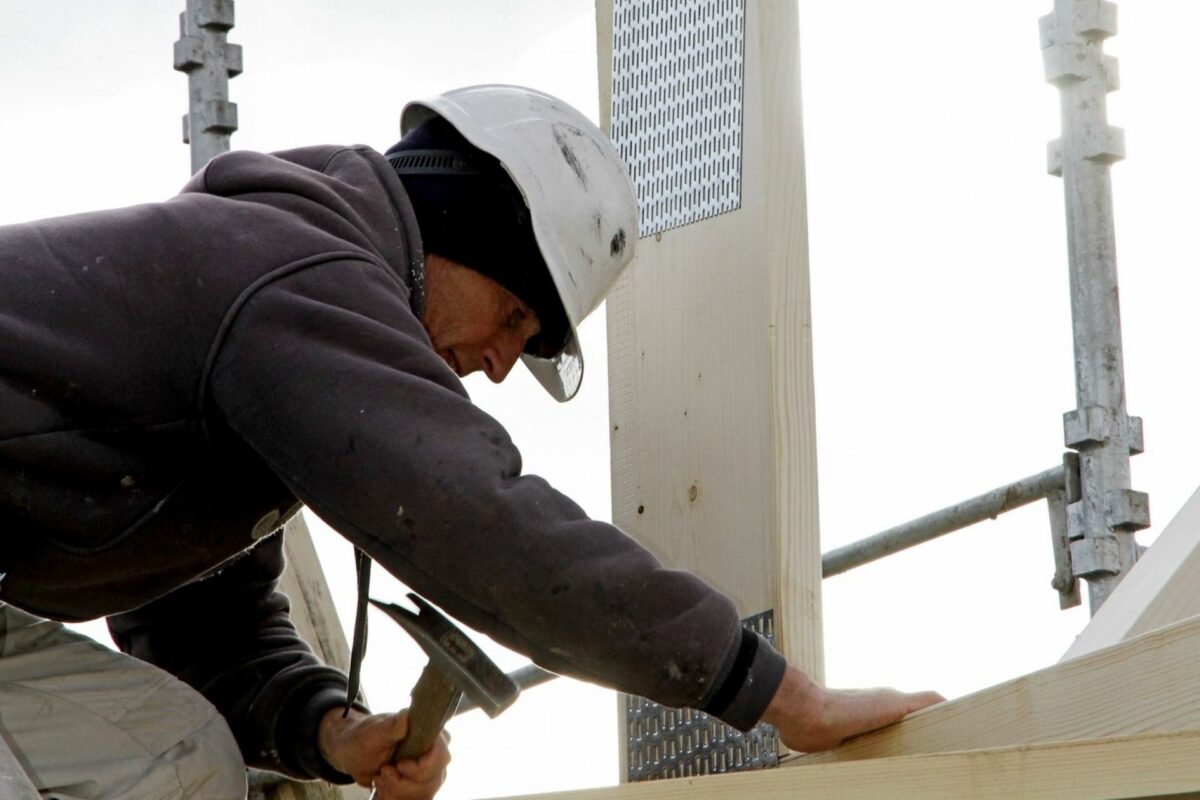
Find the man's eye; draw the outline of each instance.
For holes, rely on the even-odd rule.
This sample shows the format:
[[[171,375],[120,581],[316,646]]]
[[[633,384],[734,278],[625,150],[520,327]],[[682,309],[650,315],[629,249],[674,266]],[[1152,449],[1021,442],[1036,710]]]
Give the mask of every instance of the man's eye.
[[[508,320],[508,327],[515,329],[519,328],[525,319],[525,313],[523,309],[518,308],[513,310]]]

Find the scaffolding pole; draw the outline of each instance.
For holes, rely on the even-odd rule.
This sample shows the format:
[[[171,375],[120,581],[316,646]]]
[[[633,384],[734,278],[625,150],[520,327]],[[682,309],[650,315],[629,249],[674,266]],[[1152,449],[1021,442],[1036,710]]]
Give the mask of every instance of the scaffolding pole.
[[[1118,87],[1117,60],[1103,53],[1104,40],[1117,33],[1117,4],[1103,0],[1054,0],[1054,12],[1039,20],[1046,78],[1060,90],[1063,136],[1048,146],[1048,172],[1064,179],[1076,380],[1077,408],[1064,414],[1065,444],[1080,453],[1081,499],[1068,506],[1068,533],[1074,574],[1089,581],[1090,607],[1093,615],[1138,558],[1134,532],[1149,525],[1148,495],[1130,489],[1130,456],[1142,451],[1142,420],[1126,414],[1110,166],[1125,156],[1123,131],[1107,123],[1106,95]]]
[[[823,577],[828,578],[952,532],[1048,497],[1054,493],[1064,491],[1068,483],[1068,467],[1058,466],[932,513],[861,540],[825,553],[822,558]]]
[[[183,142],[190,144],[192,173],[197,172],[214,156],[229,150],[231,134],[238,129],[237,105],[229,101],[228,81],[242,72],[242,47],[227,42],[227,33],[234,25],[234,0],[187,0],[185,12],[180,15],[180,39],[175,42],[174,68],[188,75],[189,91],[189,112],[183,116]]]

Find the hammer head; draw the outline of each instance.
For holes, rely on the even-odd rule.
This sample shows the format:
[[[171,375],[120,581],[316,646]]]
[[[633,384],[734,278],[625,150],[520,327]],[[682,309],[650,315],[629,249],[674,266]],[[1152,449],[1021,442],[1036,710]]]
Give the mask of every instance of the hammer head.
[[[371,599],[371,603],[386,613],[413,637],[427,654],[434,665],[469,698],[493,718],[503,711],[516,700],[519,690],[516,684],[454,624],[418,596],[410,593],[408,597],[419,610],[416,614],[401,606]]]

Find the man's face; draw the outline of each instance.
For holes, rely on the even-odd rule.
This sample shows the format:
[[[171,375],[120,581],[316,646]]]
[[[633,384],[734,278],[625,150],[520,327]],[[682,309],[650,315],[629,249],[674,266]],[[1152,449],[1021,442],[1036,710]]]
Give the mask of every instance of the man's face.
[[[426,256],[426,297],[425,310],[421,320],[437,352],[460,378],[481,369],[494,382],[502,382],[520,356],[528,341],[540,331],[540,323],[533,310],[501,285],[468,267],[435,254]]]

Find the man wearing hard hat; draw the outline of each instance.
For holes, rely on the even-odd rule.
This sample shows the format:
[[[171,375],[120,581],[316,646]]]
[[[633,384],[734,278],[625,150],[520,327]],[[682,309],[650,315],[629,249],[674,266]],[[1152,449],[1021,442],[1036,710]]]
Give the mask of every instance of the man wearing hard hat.
[[[0,228],[0,745],[44,797],[239,798],[246,794],[243,763],[299,777],[374,785],[380,799],[430,797],[440,785],[449,754],[441,741],[419,761],[388,762],[407,730],[405,714],[371,714],[354,700],[345,675],[320,664],[296,635],[275,584],[283,566],[280,528],[304,504],[396,577],[458,618],[550,669],[673,705],[700,708],[743,730],[766,719],[793,750],[821,749],[936,701],[936,694],[830,691],[817,686],[759,637],[742,629],[732,602],[690,574],[667,569],[617,528],[591,519],[539,477],[522,475],[520,457],[501,425],[471,404],[459,378],[477,370],[500,382],[520,358],[554,398],[571,399],[584,371],[575,327],[599,304],[632,255],[638,236],[634,191],[616,150],[583,115],[553,98],[526,88],[487,86],[460,90],[404,109],[401,141],[383,156],[366,148],[315,147],[268,155],[240,152],[218,156],[169,202]],[[97,647],[52,621],[107,617],[123,656]]]

